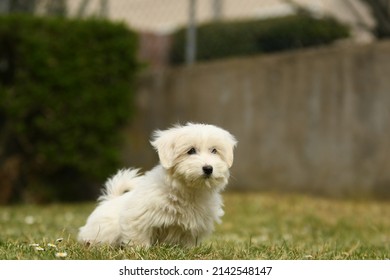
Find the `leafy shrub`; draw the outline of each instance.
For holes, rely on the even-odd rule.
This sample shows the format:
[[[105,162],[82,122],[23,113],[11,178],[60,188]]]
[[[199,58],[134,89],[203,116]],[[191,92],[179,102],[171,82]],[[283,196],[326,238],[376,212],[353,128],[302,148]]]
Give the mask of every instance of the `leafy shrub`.
[[[17,200],[30,198],[34,200],[73,200],[89,198],[96,192],[96,184],[118,167],[119,160],[118,147],[121,139],[120,128],[129,120],[132,111],[133,81],[138,66],[135,56],[137,46],[135,34],[127,29],[124,25],[95,20],[84,21],[22,16],[8,16],[0,18],[0,175],[0,186],[9,196],[7,200]],[[11,168],[13,177],[7,170]]]
[[[298,15],[262,20],[241,21],[227,22],[218,22],[201,25],[197,29],[197,60],[201,61],[241,55],[249,55],[274,52],[305,47],[322,45],[330,43],[338,39],[349,36],[349,31],[347,27],[330,18],[317,19],[305,14],[298,14]],[[173,64],[183,63],[185,59],[186,29],[180,29],[173,36],[173,44],[170,57]]]

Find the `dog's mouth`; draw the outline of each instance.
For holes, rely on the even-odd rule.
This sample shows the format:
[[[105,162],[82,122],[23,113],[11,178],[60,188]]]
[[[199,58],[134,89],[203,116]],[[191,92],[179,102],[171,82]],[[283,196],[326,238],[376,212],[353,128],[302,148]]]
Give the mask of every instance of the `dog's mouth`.
[[[211,165],[204,165],[196,172],[192,172],[192,169],[187,169],[183,170],[179,169],[173,169],[173,176],[179,179],[182,183],[182,184],[195,189],[201,188],[212,189],[218,186],[223,185],[227,183],[227,174],[223,172],[217,168]]]
[[[192,186],[195,188],[204,187],[211,188],[215,185],[219,183],[216,182],[220,181],[212,174],[201,174],[200,176],[192,177],[193,178],[188,177],[184,180],[185,184]]]

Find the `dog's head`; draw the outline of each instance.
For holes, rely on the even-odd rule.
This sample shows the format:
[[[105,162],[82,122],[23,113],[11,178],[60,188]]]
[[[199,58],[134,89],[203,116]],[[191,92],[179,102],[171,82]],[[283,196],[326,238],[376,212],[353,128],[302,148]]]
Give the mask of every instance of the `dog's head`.
[[[183,181],[186,185],[195,186],[204,186],[211,187],[226,185],[229,175],[229,169],[233,163],[233,150],[237,143],[233,135],[225,130],[213,125],[188,123],[184,126],[177,126],[163,131],[159,130],[154,132],[154,138],[151,143],[158,153],[161,165],[166,169],[170,171],[173,176]]]

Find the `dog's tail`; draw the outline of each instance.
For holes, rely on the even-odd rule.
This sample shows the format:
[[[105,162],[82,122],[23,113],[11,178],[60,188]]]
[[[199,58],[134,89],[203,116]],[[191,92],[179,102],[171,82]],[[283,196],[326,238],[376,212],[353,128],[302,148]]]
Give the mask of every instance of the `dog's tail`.
[[[104,201],[113,199],[122,195],[127,192],[131,191],[135,187],[136,183],[136,179],[139,178],[139,169],[123,169],[118,171],[115,175],[108,179],[105,184],[105,188],[103,189],[103,193],[98,199],[98,201]]]

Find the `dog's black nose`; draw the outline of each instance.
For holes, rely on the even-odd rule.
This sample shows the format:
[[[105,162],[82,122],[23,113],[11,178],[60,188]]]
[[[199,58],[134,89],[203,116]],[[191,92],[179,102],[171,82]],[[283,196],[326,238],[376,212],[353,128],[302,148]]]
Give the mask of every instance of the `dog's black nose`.
[[[205,165],[204,167],[203,165],[203,171],[205,175],[211,175],[213,171],[213,167],[209,165]]]

